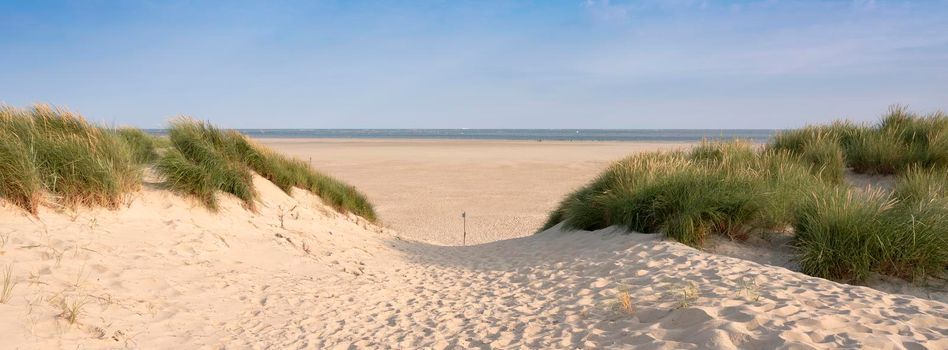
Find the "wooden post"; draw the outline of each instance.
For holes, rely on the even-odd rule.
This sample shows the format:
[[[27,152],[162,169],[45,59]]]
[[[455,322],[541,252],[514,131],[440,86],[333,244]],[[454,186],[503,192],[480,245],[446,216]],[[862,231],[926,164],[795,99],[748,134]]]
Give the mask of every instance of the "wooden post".
[[[462,212],[463,229],[462,244],[464,246],[466,246],[466,212]]]

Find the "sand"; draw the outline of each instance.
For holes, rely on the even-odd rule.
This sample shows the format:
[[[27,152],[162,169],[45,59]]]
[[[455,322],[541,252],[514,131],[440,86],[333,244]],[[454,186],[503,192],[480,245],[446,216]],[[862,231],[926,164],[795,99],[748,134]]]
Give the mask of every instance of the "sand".
[[[260,139],[263,143],[286,154],[309,160],[319,169],[357,186],[368,194],[386,225],[407,237],[441,245],[461,245],[463,227],[461,212],[467,212],[468,243],[481,243],[529,235],[537,231],[545,221],[547,215],[566,194],[590,181],[610,163],[635,152],[689,148],[691,143],[651,142],[609,142],[445,140],[281,139]]]
[[[562,232],[557,227],[537,235],[509,230],[474,236],[481,241],[496,237],[513,237],[465,247],[436,244],[420,240],[426,233],[407,233],[332,212],[316,198],[300,190],[289,197],[267,181],[256,178],[262,201],[256,214],[246,211],[235,198],[225,198],[220,214],[210,214],[193,201],[147,186],[119,210],[86,209],[75,212],[45,207],[36,219],[5,203],[0,207],[1,267],[12,266],[17,284],[8,303],[0,304],[0,329],[4,348],[140,348],[144,349],[191,348],[401,348],[532,348],[555,349],[596,348],[748,348],[769,349],[845,348],[948,349],[948,304],[815,278],[778,267],[700,251],[653,235],[626,233],[613,229],[590,232]],[[514,156],[470,154],[492,163]],[[77,320],[70,324],[66,308],[80,305]],[[375,169],[394,181],[409,175]],[[389,214],[400,213],[395,203],[381,205]],[[373,199],[386,197],[366,187]],[[407,221],[403,225],[428,223]]]

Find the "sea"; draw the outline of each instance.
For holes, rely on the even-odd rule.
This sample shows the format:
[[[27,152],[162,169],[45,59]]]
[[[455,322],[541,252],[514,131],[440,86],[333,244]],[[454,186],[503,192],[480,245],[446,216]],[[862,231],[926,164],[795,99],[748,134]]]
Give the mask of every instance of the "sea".
[[[764,142],[779,131],[774,129],[236,129],[253,138],[301,138],[372,139],[438,139],[461,140],[528,140],[541,141],[545,140],[566,141],[656,141],[679,142],[710,140],[732,140],[739,139],[754,142]],[[161,135],[164,130],[148,130]]]

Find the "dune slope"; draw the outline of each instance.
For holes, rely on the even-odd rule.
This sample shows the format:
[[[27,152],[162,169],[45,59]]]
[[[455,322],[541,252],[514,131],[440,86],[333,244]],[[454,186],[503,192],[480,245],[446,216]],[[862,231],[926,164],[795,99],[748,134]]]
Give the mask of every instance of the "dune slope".
[[[255,181],[262,200],[256,214],[244,210],[235,198],[226,198],[219,214],[210,214],[197,203],[147,187],[119,211],[96,209],[70,213],[44,208],[36,219],[6,204],[2,209],[0,265],[11,266],[17,283],[8,302],[0,305],[0,334],[4,334],[7,348],[110,348],[241,348],[273,346],[279,348],[595,348],[805,348],[838,347],[947,348],[948,344],[948,304],[837,283],[747,261],[704,253],[654,235],[626,234],[611,230],[564,233],[555,228],[537,235],[467,247],[445,247],[399,239],[395,233],[331,211],[315,197],[301,190],[290,197],[259,176]]]

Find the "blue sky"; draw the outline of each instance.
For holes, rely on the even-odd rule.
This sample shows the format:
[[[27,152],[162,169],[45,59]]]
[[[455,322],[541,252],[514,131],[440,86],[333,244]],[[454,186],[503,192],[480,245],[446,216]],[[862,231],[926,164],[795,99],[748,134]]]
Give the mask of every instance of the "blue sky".
[[[875,120],[890,104],[901,103],[923,112],[948,108],[948,1],[696,1],[297,1],[0,1],[0,102],[18,106],[47,102],[81,112],[88,118],[113,124],[158,127],[175,115],[190,115],[228,127],[267,128],[783,128],[836,119]]]

